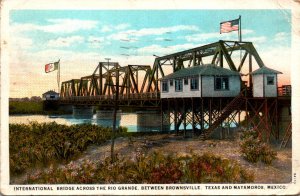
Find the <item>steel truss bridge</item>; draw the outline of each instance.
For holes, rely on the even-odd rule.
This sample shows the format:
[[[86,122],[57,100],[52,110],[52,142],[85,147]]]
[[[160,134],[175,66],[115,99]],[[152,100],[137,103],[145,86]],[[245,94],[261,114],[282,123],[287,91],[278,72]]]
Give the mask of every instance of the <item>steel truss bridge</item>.
[[[160,103],[159,100],[159,81],[167,72],[171,73],[184,68],[194,66],[200,66],[208,63],[223,67],[227,67],[232,70],[242,72],[246,59],[249,58],[249,66],[247,72],[248,73],[252,71],[252,59],[253,57],[259,67],[265,66],[253,45],[251,42],[246,42],[226,41],[220,40],[220,41],[195,48],[156,58],[152,67],[149,65],[130,65],[121,67],[118,62],[99,62],[99,63],[92,75],[82,77],[79,79],[73,79],[62,82],[60,95],[62,102],[67,103],[69,102],[81,104],[111,104],[109,100],[112,100],[117,88],[116,83],[118,81],[120,82],[118,90],[120,101],[128,101],[127,105],[132,106],[138,102],[130,103],[135,100],[138,101],[141,106],[145,103],[148,108],[147,102],[139,101],[149,99],[158,101],[151,103],[158,107]],[[234,52],[238,52],[240,62],[235,65],[233,57]],[[252,86],[250,74],[248,81]]]
[[[279,127],[276,121],[279,117],[279,106],[283,104],[290,106],[290,97],[281,98],[263,98],[260,100],[252,97],[250,89],[252,89],[252,78],[248,73],[252,72],[254,66],[263,68],[264,64],[255,48],[251,42],[225,41],[220,39],[220,41],[191,49],[155,58],[153,66],[147,65],[134,65],[120,66],[118,62],[100,62],[92,74],[87,76],[62,82],[60,94],[60,104],[85,105],[95,105],[108,108],[113,107],[116,95],[118,94],[118,105],[121,107],[142,108],[146,110],[151,109],[161,110],[162,122],[167,121],[163,118],[168,115],[170,119],[168,123],[174,123],[176,132],[183,126],[185,131],[188,124],[192,125],[194,131],[199,127],[204,138],[208,137],[212,129],[225,122],[234,122],[236,118],[242,111],[246,111],[247,124],[256,127],[257,123],[265,127],[268,140],[272,134],[278,139],[279,137]],[[216,66],[225,67],[238,72],[244,77],[245,86],[247,93],[245,93],[238,98],[222,98],[160,99],[160,79],[166,75],[191,66],[201,66],[206,64],[215,64]],[[239,104],[232,104],[238,99]],[[238,105],[238,107],[230,107],[234,105]],[[203,126],[208,124],[208,128]],[[273,111],[275,105],[276,110]]]

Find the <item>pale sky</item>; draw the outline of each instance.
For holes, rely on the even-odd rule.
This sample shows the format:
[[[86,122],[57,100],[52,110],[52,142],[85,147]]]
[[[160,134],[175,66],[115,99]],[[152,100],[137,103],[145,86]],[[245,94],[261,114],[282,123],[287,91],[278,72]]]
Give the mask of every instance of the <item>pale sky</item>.
[[[242,15],[242,29],[243,41],[251,41],[254,45],[266,66],[284,73],[279,76],[279,84],[290,84],[291,52],[291,10],[203,10],[199,9],[189,10],[178,10],[11,10],[9,14],[9,30],[11,38],[9,44],[10,50],[9,73],[10,93],[9,97],[23,97],[40,96],[45,92],[51,89],[57,90],[56,71],[46,74],[43,65],[60,60],[61,64],[61,81],[77,78],[92,74],[99,61],[105,61],[104,58],[108,57],[124,66],[134,64],[152,65],[154,61],[153,54],[161,56],[215,42],[219,40],[238,40],[237,31],[225,34],[219,34],[220,22],[235,19]]]

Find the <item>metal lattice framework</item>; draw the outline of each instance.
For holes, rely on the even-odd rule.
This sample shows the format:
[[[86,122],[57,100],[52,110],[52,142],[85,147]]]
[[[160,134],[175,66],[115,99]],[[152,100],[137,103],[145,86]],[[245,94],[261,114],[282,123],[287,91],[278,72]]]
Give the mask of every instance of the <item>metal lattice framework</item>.
[[[247,58],[249,59],[248,67],[248,71],[252,72],[252,55],[259,67],[265,66],[264,65],[256,50],[251,42],[246,42],[224,41],[221,40],[217,42],[195,48],[156,58],[152,68],[148,65],[130,65],[122,67],[116,62],[100,62],[92,75],[86,76],[79,79],[74,79],[67,81],[61,83],[61,97],[64,98],[78,96],[88,96],[111,95],[116,91],[116,87],[114,83],[116,80],[116,73],[118,70],[120,83],[119,94],[121,95],[125,95],[129,98],[131,94],[156,93],[160,92],[159,85],[159,80],[167,73],[168,66],[172,66],[171,73],[184,68],[192,66],[200,66],[208,63],[223,67],[227,67],[232,70],[241,72]],[[240,51],[240,57],[238,65],[235,61],[232,56],[235,51]],[[249,84],[251,85],[251,77],[249,74]]]
[[[147,92],[150,92],[154,86],[154,90],[159,91],[159,86],[158,82],[160,78],[164,77],[165,73],[165,66],[172,66],[172,72],[188,67],[195,66],[200,66],[206,64],[214,64],[221,67],[227,67],[234,71],[242,72],[242,69],[247,59],[249,60],[248,66],[248,71],[252,73],[252,56],[256,62],[259,67],[263,67],[264,64],[256,50],[251,42],[247,42],[227,41],[220,40],[220,41],[206,45],[176,53],[156,58],[153,67],[153,71],[151,72],[150,79],[151,83],[147,87]],[[240,56],[239,63],[236,63],[232,57],[235,52],[242,52],[244,53]],[[251,86],[251,76],[249,76],[249,83]]]
[[[277,140],[279,136],[278,123],[278,108],[279,98],[269,99],[266,98],[258,99],[251,97],[251,92],[245,91],[246,93],[241,99],[231,98],[190,98],[160,99],[160,79],[166,75],[188,67],[210,64],[231,69],[239,72],[243,75],[248,77],[246,80],[248,89],[252,88],[252,78],[248,73],[252,71],[255,62],[258,67],[262,67],[265,65],[251,42],[225,41],[220,39],[220,41],[206,45],[156,58],[152,67],[149,65],[135,65],[121,66],[116,62],[100,62],[96,68],[92,75],[66,81],[61,83],[61,103],[77,105],[99,105],[108,107],[112,107],[114,103],[114,96],[118,89],[118,100],[120,106],[125,106],[160,110],[162,118],[162,125],[169,125],[173,124],[176,132],[181,130],[186,131],[188,127],[192,127],[194,133],[202,134],[205,139],[209,135],[211,130],[223,125],[224,124],[239,124],[236,119],[239,119],[242,112],[246,113],[246,118],[247,126],[259,130],[266,130],[258,134],[268,140],[273,135]],[[236,105],[236,100],[240,101],[237,108],[228,107]],[[286,103],[290,106],[290,96]],[[115,86],[118,80],[119,87]]]

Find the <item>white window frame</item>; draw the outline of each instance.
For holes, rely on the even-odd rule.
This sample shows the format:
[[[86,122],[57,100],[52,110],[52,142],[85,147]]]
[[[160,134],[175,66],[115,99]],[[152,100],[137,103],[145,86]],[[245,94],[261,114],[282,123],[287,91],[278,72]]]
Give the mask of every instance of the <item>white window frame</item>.
[[[181,79],[175,79],[175,92],[182,92],[183,90],[183,80]]]
[[[193,91],[199,90],[199,77],[191,77],[190,80],[190,90]],[[194,87],[193,89],[195,83],[196,85],[195,89]]]
[[[230,78],[227,76],[215,76],[215,80],[214,89],[217,91],[228,91],[230,90],[229,81]],[[217,80],[220,79],[221,84],[220,88],[217,88]],[[226,83],[227,81],[227,85],[226,87]]]
[[[169,92],[169,82],[167,81],[162,81],[162,92]]]
[[[273,76],[267,76],[266,80],[267,78],[267,85],[274,85],[275,83],[275,77]],[[271,83],[269,83],[269,79],[271,79]]]

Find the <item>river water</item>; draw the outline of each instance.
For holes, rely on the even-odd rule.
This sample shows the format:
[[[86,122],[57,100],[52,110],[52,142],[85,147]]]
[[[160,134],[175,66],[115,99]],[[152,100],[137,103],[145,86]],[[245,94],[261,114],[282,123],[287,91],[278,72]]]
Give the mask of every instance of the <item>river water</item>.
[[[10,115],[9,118],[9,123],[23,123],[28,124],[32,121],[36,121],[40,123],[44,123],[55,122],[59,124],[71,125],[74,124],[81,124],[85,123],[99,125],[106,127],[112,127],[113,121],[111,120],[101,120],[97,119],[97,117],[95,113],[92,118],[76,118],[75,119],[73,115]],[[121,113],[121,119],[117,121],[117,126],[120,126],[127,127],[129,133],[130,132],[137,132],[138,128],[137,123],[137,114],[135,113]],[[149,130],[146,129],[148,128],[142,128],[143,131],[159,131],[160,127],[160,125],[157,126],[159,127]],[[171,124],[170,129],[174,131],[174,124]],[[191,125],[187,125],[187,129],[192,129]],[[231,123],[230,127],[236,127],[236,125]],[[181,125],[179,129],[183,129],[183,125]],[[196,128],[200,128],[199,126]]]
[[[10,115],[9,118],[9,123],[23,123],[27,124],[32,121],[36,121],[40,123],[44,123],[55,122],[59,124],[71,125],[74,124],[82,124],[84,123],[93,124],[105,126],[112,126],[113,122],[112,120],[107,120],[103,121],[96,118],[96,113],[95,115],[94,113],[93,118],[86,119],[88,118],[74,118],[73,115]],[[120,126],[127,127],[129,132],[136,132],[137,130],[137,115],[134,113],[122,113],[121,115],[121,119],[117,122],[117,126],[122,125]]]

